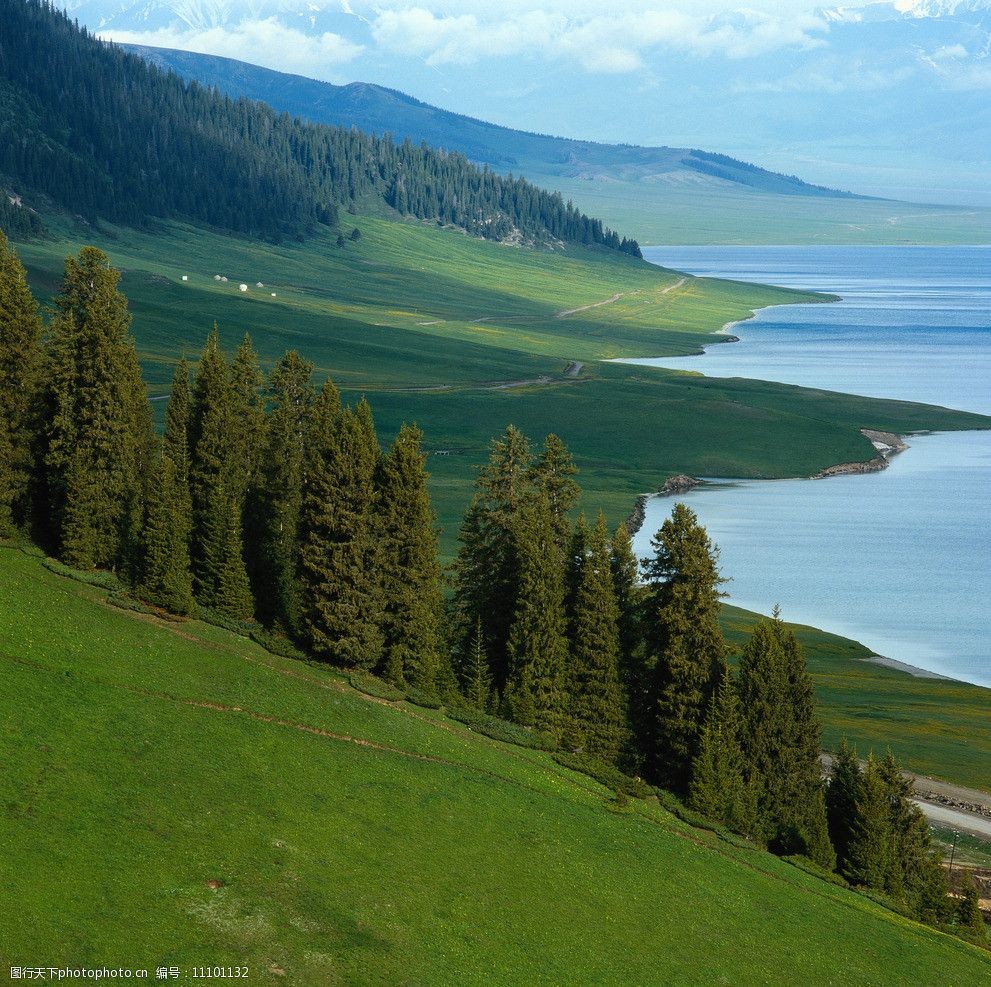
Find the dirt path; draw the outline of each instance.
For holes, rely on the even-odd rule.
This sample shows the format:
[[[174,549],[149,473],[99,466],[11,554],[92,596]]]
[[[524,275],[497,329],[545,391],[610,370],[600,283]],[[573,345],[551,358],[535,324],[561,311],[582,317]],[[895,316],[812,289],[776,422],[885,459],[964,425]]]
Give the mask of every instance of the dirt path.
[[[991,818],[951,808],[941,804],[936,804],[918,799],[914,800],[930,822],[985,839],[991,840]]]
[[[617,293],[607,299],[599,302],[589,304],[572,309],[560,311],[555,314],[555,318],[562,319],[568,316],[595,308],[614,303],[622,297],[622,293]]]
[[[682,277],[679,281],[663,289],[658,293],[662,294],[666,294],[679,288],[683,286],[687,281],[687,277]]]

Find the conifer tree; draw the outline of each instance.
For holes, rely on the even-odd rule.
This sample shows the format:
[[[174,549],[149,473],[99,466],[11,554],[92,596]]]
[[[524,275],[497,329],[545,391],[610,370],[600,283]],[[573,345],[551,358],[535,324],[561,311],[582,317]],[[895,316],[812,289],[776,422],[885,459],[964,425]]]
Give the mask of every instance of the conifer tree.
[[[454,614],[459,653],[465,655],[477,622],[482,622],[485,652],[490,659],[494,689],[501,695],[509,678],[509,636],[516,612],[521,570],[519,520],[525,506],[533,497],[532,461],[528,442],[519,430],[510,425],[502,438],[493,442],[489,463],[479,474],[474,497],[466,513],[459,536],[461,544],[454,567]]]
[[[189,435],[191,406],[191,397],[189,383],[189,368],[186,359],[181,358],[174,374],[165,416],[164,431],[161,454],[172,461],[174,471],[175,497],[177,522],[182,528],[182,539],[188,558],[192,521],[192,504],[189,485],[190,459]]]
[[[484,711],[488,709],[491,697],[492,683],[488,659],[484,651],[484,644],[480,618],[476,623],[476,628],[467,657],[461,664],[464,672],[463,693],[466,699],[473,707]]]
[[[698,753],[692,765],[692,773],[688,791],[689,804],[698,812],[739,832],[749,834],[755,826],[754,786],[745,783],[743,757],[739,739],[740,723],[738,698],[728,665],[711,700],[707,717],[702,730]]]
[[[229,436],[231,463],[230,481],[232,494],[244,505],[249,491],[257,484],[260,458],[264,445],[264,434],[266,425],[264,399],[261,393],[263,378],[250,336],[246,334],[236,350],[230,365],[231,430]]]
[[[0,230],[0,537],[14,526],[22,526],[31,520],[31,493],[34,483],[41,425],[39,408],[43,357],[41,342],[42,326],[37,304],[28,287],[26,273],[4,234]]]
[[[177,614],[188,614],[193,611],[192,580],[189,567],[187,501],[188,495],[184,496],[178,470],[168,452],[163,448],[157,458],[148,490],[145,522],[142,541],[143,549],[139,593],[150,602]]]
[[[525,725],[535,727],[557,741],[561,739],[568,700],[566,689],[566,670],[568,659],[564,605],[563,565],[557,547],[553,516],[546,494],[541,490],[524,508],[519,519],[520,575],[515,614],[508,641],[510,676],[507,686],[507,702],[514,718]]]
[[[424,456],[421,451],[422,434],[417,428],[404,425],[381,463],[375,512],[375,532],[382,595],[383,669],[388,679],[399,685],[406,683],[427,691],[435,690],[441,643],[439,623],[443,604],[440,581],[435,520],[430,505]]]
[[[266,622],[278,624],[294,638],[301,633],[299,566],[301,513],[305,475],[304,471],[305,447],[315,395],[311,381],[312,365],[292,350],[284,355],[269,375],[268,390],[271,407],[266,434],[266,445],[261,468],[261,489],[259,499],[260,550],[257,554],[257,570],[264,592],[259,593],[259,613]]]
[[[884,889],[891,865],[892,845],[892,830],[887,785],[872,754],[868,756],[857,791],[855,815],[851,827],[844,874],[851,883],[875,889]]]
[[[151,438],[149,406],[130,333],[126,298],[117,289],[119,278],[105,254],[93,247],[84,247],[77,258],[67,259],[61,292],[54,301],[49,368],[49,406],[51,410],[46,461],[56,536],[65,561],[81,569],[127,567],[134,564],[141,520],[143,487]]]
[[[372,669],[380,663],[382,648],[380,594],[377,574],[367,567],[373,531],[371,513],[373,505],[377,451],[370,442],[366,423],[351,409],[341,409],[337,389],[328,380],[316,404],[307,449],[305,470],[307,478],[303,509],[301,565],[305,631],[311,647],[317,655],[341,665]]]
[[[249,620],[253,614],[253,601],[250,584],[244,558],[244,541],[242,525],[242,509],[241,500],[237,492],[232,492],[218,500],[221,522],[216,554],[214,561],[217,575],[216,587],[210,598],[210,604],[220,612],[239,620]]]
[[[572,457],[564,442],[554,433],[546,435],[543,451],[534,464],[534,472],[537,484],[546,494],[553,521],[556,545],[563,555],[568,549],[571,530],[569,513],[579,500],[581,488],[573,478],[578,472]]]
[[[628,729],[626,705],[619,672],[619,613],[615,598],[605,517],[600,513],[595,527],[584,540],[580,554],[575,561],[576,573],[570,628],[571,657],[568,666],[568,691],[570,700],[565,735],[566,744],[610,763],[615,763],[625,742]],[[583,519],[579,528],[584,529]]]
[[[227,363],[220,348],[218,329],[215,324],[208,338],[197,368],[190,410],[188,436],[190,452],[189,482],[191,498],[191,562],[197,601],[207,606],[214,607],[226,548],[232,464],[231,460],[232,398]]]
[[[959,894],[956,919],[959,926],[982,941],[986,941],[986,932],[985,923],[980,908],[978,890],[972,875],[969,871],[965,871],[960,881]]]
[[[785,626],[776,607],[774,614],[773,626],[781,641],[788,704],[785,713],[789,721],[790,741],[782,752],[788,759],[781,769],[785,772],[787,805],[784,815],[785,826],[789,832],[790,841],[780,848],[787,852],[803,853],[825,870],[832,871],[836,865],[836,855],[829,838],[821,762],[821,727],[817,716],[814,690],[801,647],[793,632]]]
[[[654,668],[649,698],[653,716],[651,772],[660,782],[677,791],[686,791],[711,697],[722,677],[726,662],[725,645],[718,622],[721,578],[717,568],[718,554],[693,512],[683,504],[677,504],[651,543],[656,555],[646,566],[651,595],[646,605],[646,634]]]
[[[651,677],[646,661],[642,630],[642,622],[646,589],[640,580],[640,569],[625,522],[617,528],[612,538],[610,549],[614,591],[619,613],[620,677],[627,697],[629,722],[631,727],[628,752],[624,755],[630,769],[639,772],[646,761],[646,743],[652,732],[652,711],[650,706],[648,689]]]
[[[852,824],[855,817],[857,794],[861,779],[861,772],[855,749],[851,748],[844,737],[832,761],[830,781],[826,791],[826,803],[829,834],[837,856],[837,870],[845,872],[847,865]]]

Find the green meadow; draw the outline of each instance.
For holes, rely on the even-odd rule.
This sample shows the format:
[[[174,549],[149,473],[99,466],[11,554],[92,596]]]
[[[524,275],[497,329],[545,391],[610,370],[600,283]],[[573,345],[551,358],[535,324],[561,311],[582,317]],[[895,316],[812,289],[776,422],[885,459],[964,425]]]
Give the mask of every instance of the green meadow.
[[[273,983],[611,983],[858,984],[981,983],[991,976],[989,955],[740,842],[688,826],[648,800],[619,805],[611,792],[557,765],[548,755],[491,741],[432,710],[365,697],[329,668],[277,658],[244,639],[196,622],[171,623],[112,609],[103,590],[55,575],[34,552],[0,546],[0,654],[5,686],[0,697],[4,894],[0,900],[0,965],[248,966],[250,980]]]
[[[468,500],[475,468],[486,459],[489,441],[512,421],[539,442],[548,431],[559,433],[577,457],[588,511],[603,508],[613,524],[627,516],[638,493],[655,489],[674,473],[748,477],[808,476],[834,463],[872,459],[874,450],[858,429],[868,427],[899,432],[988,426],[983,417],[905,403],[873,400],[741,379],[708,380],[698,375],[600,362],[613,357],[696,353],[711,333],[765,305],[828,301],[828,297],[784,289],[682,276],[613,252],[572,247],[558,252],[532,251],[486,242],[426,224],[345,215],[342,225],[360,230],[361,238],[340,249],[328,233],[302,244],[269,245],[170,224],[146,231],[58,226],[52,238],[17,245],[37,294],[46,298],[57,289],[64,257],[90,241],[104,248],[124,273],[122,284],[134,314],[134,331],[153,398],[164,398],[178,356],[197,354],[213,321],[218,322],[224,344],[232,349],[247,330],[267,366],[291,347],[315,363],[318,376],[331,375],[349,398],[368,395],[386,441],[405,420],[423,427],[445,556],[453,556],[458,522]]]
[[[702,186],[681,176],[669,181],[632,180],[610,176],[590,180],[527,172],[527,177],[545,187],[558,189],[583,209],[602,218],[616,229],[635,230],[641,244],[707,245],[712,244],[766,244],[943,245],[991,243],[991,208],[927,205],[880,199],[853,199],[774,194],[713,181]]]

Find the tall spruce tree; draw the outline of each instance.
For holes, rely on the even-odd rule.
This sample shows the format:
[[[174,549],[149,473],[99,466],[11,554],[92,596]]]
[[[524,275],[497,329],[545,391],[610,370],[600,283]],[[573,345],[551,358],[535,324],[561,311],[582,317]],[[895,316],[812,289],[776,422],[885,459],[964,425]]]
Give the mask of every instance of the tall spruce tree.
[[[42,325],[37,304],[29,289],[25,271],[4,234],[0,230],[0,536],[32,520],[31,497],[37,466],[41,424],[39,412],[43,357],[41,341]]]
[[[532,459],[528,442],[518,429],[510,425],[501,439],[493,442],[489,462],[478,476],[474,498],[466,513],[459,535],[461,545],[454,566],[454,614],[458,653],[465,656],[477,623],[481,622],[485,652],[490,659],[494,689],[500,694],[505,690],[509,675],[509,637],[516,613],[522,564],[519,525],[521,515],[534,494]]]
[[[677,504],[651,543],[656,554],[645,567],[651,593],[645,607],[647,644],[654,669],[649,695],[652,719],[650,772],[658,781],[676,791],[686,792],[711,697],[723,675],[726,663],[726,649],[718,621],[721,582],[718,567],[718,553],[694,513],[683,504]]]
[[[980,906],[978,890],[976,884],[970,871],[965,871],[960,879],[959,894],[956,917],[958,925],[973,937],[983,944],[987,942],[987,932]]]
[[[703,726],[698,753],[692,765],[691,779],[688,790],[689,803],[696,811],[741,833],[751,834],[755,828],[756,818],[755,789],[745,781],[743,756],[739,738],[740,727],[739,700],[730,671],[727,666],[718,687],[711,700],[707,717]]]
[[[313,366],[293,350],[285,354],[269,374],[268,395],[271,405],[266,432],[266,443],[260,471],[259,522],[260,551],[256,555],[258,582],[265,590],[258,594],[260,616],[268,623],[275,623],[295,638],[302,630],[299,574],[301,513],[305,475],[304,469],[306,440],[316,395],[311,380]]]
[[[888,789],[878,765],[872,754],[869,754],[861,775],[856,797],[854,818],[851,826],[844,875],[854,884],[880,890],[885,888],[892,863],[893,840]]]
[[[519,518],[520,579],[516,600],[516,609],[508,641],[510,672],[505,698],[512,717],[527,726],[533,726],[559,742],[562,736],[568,703],[566,676],[568,652],[564,606],[564,577],[563,562],[557,547],[554,517],[545,492],[540,489],[529,503],[525,504]]]
[[[437,558],[437,535],[427,487],[426,459],[421,451],[422,433],[415,427],[404,425],[380,465],[374,529],[381,582],[383,647],[382,668],[387,678],[397,684],[407,683],[423,690],[433,691],[437,684],[437,672],[442,644],[439,623],[443,605],[440,568]]]
[[[586,534],[583,519],[578,526],[584,536],[573,564],[576,569],[571,607],[570,633],[571,655],[568,665],[567,687],[570,699],[564,736],[567,745],[611,763],[617,762],[629,730],[625,697],[620,678],[619,610],[616,603],[610,560],[610,551],[604,515],[600,513],[594,529]]]
[[[837,868],[842,874],[847,868],[852,823],[855,815],[857,794],[861,779],[861,771],[856,751],[844,738],[832,760],[829,784],[826,791],[826,803],[829,834],[837,856]]]
[[[317,402],[307,446],[306,465],[307,486],[303,501],[301,567],[304,604],[305,633],[311,648],[318,656],[344,666],[374,669],[382,659],[381,598],[378,574],[368,568],[373,532],[374,481],[378,458],[377,447],[371,443],[367,426],[352,409],[341,409],[337,390],[328,380]]]
[[[190,614],[194,608],[188,548],[188,494],[184,491],[180,473],[169,453],[163,447],[156,459],[148,491],[142,543],[143,550],[140,571],[139,593],[150,602],[177,614]]]
[[[817,713],[814,691],[801,646],[795,635],[781,620],[779,610],[775,608],[774,627],[781,641],[788,702],[787,713],[790,729],[790,742],[783,752],[788,759],[785,769],[788,804],[784,820],[790,834],[790,840],[781,848],[785,851],[802,853],[827,871],[836,867],[836,855],[829,838],[821,760],[821,728]]]
[[[196,598],[202,605],[215,607],[226,548],[232,465],[231,461],[232,399],[227,361],[221,351],[218,328],[215,324],[209,335],[196,370],[190,410],[188,434],[190,453],[189,481],[191,500],[191,561]]]
[[[175,495],[177,523],[182,526],[182,538],[188,558],[190,549],[189,544],[192,526],[192,504],[189,485],[190,459],[189,431],[190,427],[191,401],[188,363],[184,357],[178,363],[173,378],[165,417],[161,454],[170,459],[174,468]]]
[[[476,629],[470,644],[468,653],[461,662],[463,676],[461,684],[463,695],[472,706],[480,710],[488,711],[492,694],[492,682],[488,659],[484,650],[484,642],[480,619],[476,623]]]
[[[546,436],[543,450],[534,464],[534,472],[537,484],[545,492],[552,517],[556,544],[563,555],[568,549],[571,532],[569,513],[579,501],[581,491],[578,483],[574,480],[577,470],[570,452],[562,440],[552,432]]]
[[[94,247],[84,247],[77,258],[68,258],[60,294],[54,300],[49,367],[49,407],[47,469],[56,539],[66,562],[79,568],[129,568],[135,563],[142,515],[142,501],[151,436],[150,409],[130,333],[126,299],[118,290],[119,275],[105,254]]]

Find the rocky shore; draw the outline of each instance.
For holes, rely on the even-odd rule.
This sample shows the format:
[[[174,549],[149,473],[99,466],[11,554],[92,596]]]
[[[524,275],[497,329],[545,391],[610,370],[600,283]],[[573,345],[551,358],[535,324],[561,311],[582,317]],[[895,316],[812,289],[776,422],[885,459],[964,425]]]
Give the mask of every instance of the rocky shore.
[[[631,537],[635,535],[644,524],[646,513],[646,504],[652,497],[664,497],[677,495],[685,493],[703,484],[704,481],[685,474],[678,474],[667,478],[662,486],[655,492],[642,494],[638,496],[633,510],[625,522],[627,530]]]
[[[825,468],[814,475],[813,479],[825,478],[837,476],[874,473],[886,469],[892,457],[909,448],[900,437],[892,433],[868,429],[861,429],[861,434],[870,441],[879,455],[867,461],[839,464]]]

